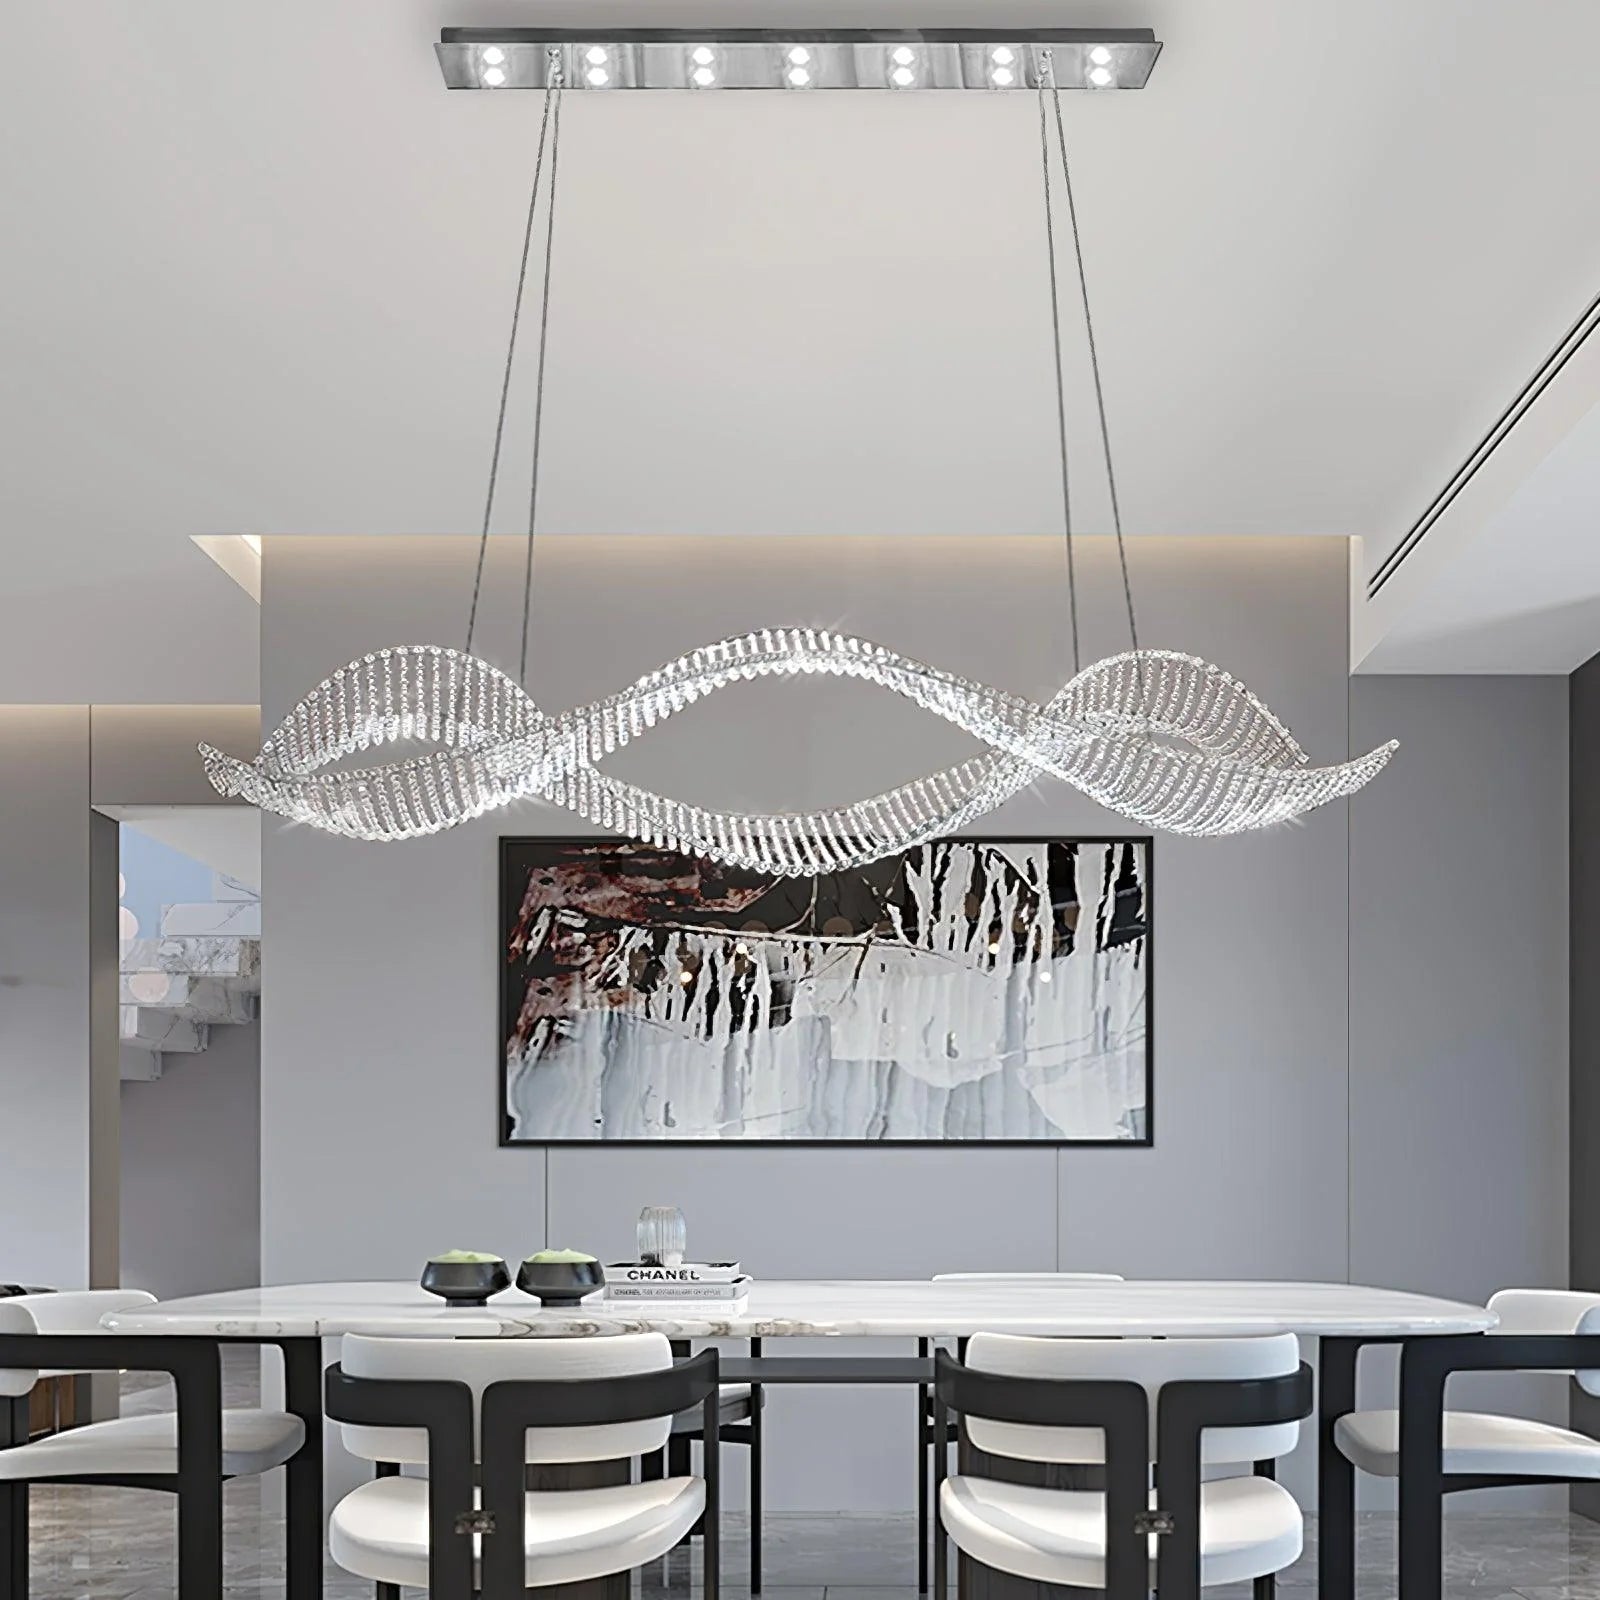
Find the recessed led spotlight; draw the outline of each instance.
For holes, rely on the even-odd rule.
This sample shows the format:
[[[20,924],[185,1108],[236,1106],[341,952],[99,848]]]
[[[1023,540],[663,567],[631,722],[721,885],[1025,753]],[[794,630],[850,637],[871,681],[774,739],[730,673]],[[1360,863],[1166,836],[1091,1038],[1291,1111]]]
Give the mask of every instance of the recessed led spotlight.
[[[891,59],[897,66],[911,66],[915,60],[915,53],[910,47],[900,46],[893,51]]]
[[[806,87],[810,82],[810,72],[803,67],[793,67],[787,74],[788,82],[795,87]]]
[[[691,54],[691,59],[696,65],[705,66],[711,65],[715,59],[715,53],[710,47],[702,45],[694,49]]]
[[[482,82],[491,87],[502,86],[506,81],[506,75],[503,69],[499,67],[491,66],[484,69],[482,73]]]
[[[591,67],[586,73],[586,80],[592,87],[601,87],[609,82],[609,73],[602,67]]]
[[[1009,66],[1015,61],[1015,54],[1009,47],[1001,46],[994,49],[991,53],[991,61],[998,66]]]
[[[589,48],[585,58],[588,64],[592,66],[604,66],[608,59],[608,53],[604,47],[596,45]]]
[[[804,66],[811,61],[811,52],[803,46],[797,46],[790,49],[787,58],[791,65],[798,66]]]
[[[716,74],[710,66],[702,66],[695,69],[692,75],[693,80],[696,85],[702,87],[708,87],[715,83]]]
[[[1014,81],[1014,74],[1009,68],[1001,66],[994,69],[991,73],[991,80],[996,86],[1003,87],[1011,85]]]
[[[1087,80],[1096,87],[1104,88],[1110,86],[1113,81],[1113,75],[1107,67],[1097,66],[1090,69]]]
[[[481,60],[484,65],[491,66],[503,65],[506,59],[505,52],[501,47],[491,45],[481,52]]]
[[[902,66],[895,68],[891,75],[892,80],[897,86],[904,87],[911,86],[915,81],[915,73],[911,68]]]
[[[1097,45],[1090,50],[1088,59],[1092,65],[1105,67],[1110,65],[1112,61],[1111,51],[1105,45]]]

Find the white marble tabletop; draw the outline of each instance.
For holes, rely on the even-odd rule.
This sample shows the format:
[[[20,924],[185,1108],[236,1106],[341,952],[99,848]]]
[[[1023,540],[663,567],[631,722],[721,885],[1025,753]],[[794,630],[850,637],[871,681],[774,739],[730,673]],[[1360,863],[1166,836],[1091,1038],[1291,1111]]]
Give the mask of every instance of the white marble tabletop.
[[[545,1309],[519,1291],[506,1291],[483,1308],[448,1307],[413,1284],[394,1282],[313,1283],[240,1290],[173,1300],[111,1313],[104,1325],[117,1332],[249,1338],[325,1336],[359,1333],[423,1336],[564,1336],[653,1330],[680,1338],[821,1336],[952,1337],[987,1331],[1063,1336],[1223,1336],[1291,1332],[1308,1336],[1369,1336],[1485,1332],[1497,1320],[1482,1307],[1393,1290],[1344,1284],[1260,1281],[986,1282],[772,1280],[753,1283],[747,1302],[737,1308],[633,1302],[621,1307],[595,1298],[568,1309]]]

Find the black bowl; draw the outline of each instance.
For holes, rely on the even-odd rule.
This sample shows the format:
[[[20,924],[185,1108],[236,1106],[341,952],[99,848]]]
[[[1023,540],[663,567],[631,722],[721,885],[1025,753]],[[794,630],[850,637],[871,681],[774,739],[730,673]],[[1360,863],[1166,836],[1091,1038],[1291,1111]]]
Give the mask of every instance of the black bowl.
[[[481,1307],[487,1304],[488,1297],[509,1287],[511,1280],[506,1262],[499,1258],[486,1262],[427,1262],[420,1280],[421,1287],[445,1300],[448,1304],[466,1307]]]
[[[599,1262],[542,1262],[526,1259],[521,1264],[517,1277],[517,1286],[543,1303],[555,1305],[575,1303],[604,1286],[604,1269]]]

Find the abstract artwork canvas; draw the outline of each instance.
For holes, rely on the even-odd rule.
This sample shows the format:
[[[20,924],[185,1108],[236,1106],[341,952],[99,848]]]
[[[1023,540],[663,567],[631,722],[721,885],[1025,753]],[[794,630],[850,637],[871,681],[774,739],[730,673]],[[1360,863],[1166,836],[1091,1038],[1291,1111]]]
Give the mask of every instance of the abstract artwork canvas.
[[[502,839],[500,896],[502,1143],[638,1142],[892,1144],[935,1142],[1148,1144],[1151,1132],[1151,842],[1147,839],[951,840],[929,843],[859,869],[799,878],[775,878],[629,842]]]

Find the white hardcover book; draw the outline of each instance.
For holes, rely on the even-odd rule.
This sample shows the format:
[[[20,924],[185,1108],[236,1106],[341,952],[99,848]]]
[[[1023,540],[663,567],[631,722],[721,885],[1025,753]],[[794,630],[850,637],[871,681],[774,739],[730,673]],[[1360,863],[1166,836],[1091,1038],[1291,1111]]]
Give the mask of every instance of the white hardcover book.
[[[605,1265],[607,1282],[677,1284],[724,1284],[736,1282],[744,1276],[739,1262],[707,1263],[686,1262],[671,1266],[653,1263],[625,1262]]]
[[[745,1299],[748,1295],[749,1279],[743,1278],[733,1283],[615,1283],[608,1281],[604,1290],[604,1298],[615,1301],[696,1302],[727,1304]]]

